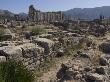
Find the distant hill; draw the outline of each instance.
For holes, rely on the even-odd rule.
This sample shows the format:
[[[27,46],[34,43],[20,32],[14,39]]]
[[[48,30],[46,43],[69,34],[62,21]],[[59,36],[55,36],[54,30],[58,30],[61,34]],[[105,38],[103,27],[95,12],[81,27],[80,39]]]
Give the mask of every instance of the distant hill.
[[[0,9],[0,19],[6,19],[4,18],[9,19],[14,19],[14,16],[15,14],[7,10],[4,10]],[[24,13],[20,13],[18,14],[21,18],[25,19],[28,15],[29,14]]]
[[[12,19],[14,17],[14,13],[11,12],[7,10],[1,10],[0,8],[0,18],[3,19],[7,18],[8,19]]]
[[[1,10],[0,8],[0,15],[8,15],[13,16],[15,15],[11,12],[7,10]]]
[[[89,8],[76,8],[65,11],[64,12],[65,15],[69,15],[76,18],[81,19],[95,19],[99,18],[100,14],[101,15],[105,16],[105,18],[110,18],[110,6],[103,6],[103,7]]]
[[[21,19],[26,20],[28,16],[28,14],[24,13],[20,13],[18,14]]]
[[[21,17],[25,17],[24,18],[28,17],[28,14],[21,12],[23,13],[19,13],[20,18]]]
[[[88,8],[76,8],[65,11],[64,12],[65,15],[71,16],[78,19],[95,19],[99,18],[100,15],[102,15],[106,18],[110,18],[110,6],[104,6],[102,7]],[[0,9],[0,20],[2,17],[2,19],[6,18],[9,19],[13,19],[15,14],[7,10],[4,10]],[[28,15],[29,14],[23,13],[19,13],[18,15],[23,18],[26,18]]]

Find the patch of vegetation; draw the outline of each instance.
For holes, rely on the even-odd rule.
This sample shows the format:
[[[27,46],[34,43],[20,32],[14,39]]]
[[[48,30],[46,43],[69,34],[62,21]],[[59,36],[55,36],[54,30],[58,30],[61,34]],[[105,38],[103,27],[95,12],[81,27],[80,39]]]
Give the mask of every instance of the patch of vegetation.
[[[92,63],[95,67],[96,66],[100,63],[98,63],[100,58],[100,54],[96,54],[90,59],[95,61],[92,61]]]
[[[31,30],[34,35],[37,35],[45,32],[46,31],[42,28],[37,27],[39,28],[34,28]]]
[[[34,74],[26,69],[26,68],[21,62],[17,62],[14,60],[8,60],[8,61],[0,63],[0,82],[33,82],[34,80]]]
[[[73,53],[74,49],[70,48],[68,48],[65,52],[66,57],[67,56],[71,56]]]
[[[78,44],[71,47],[73,48],[71,48],[73,51],[83,49],[84,48],[84,44],[85,43],[81,42]]]
[[[4,30],[2,29],[0,29],[0,40],[1,42],[4,32]]]

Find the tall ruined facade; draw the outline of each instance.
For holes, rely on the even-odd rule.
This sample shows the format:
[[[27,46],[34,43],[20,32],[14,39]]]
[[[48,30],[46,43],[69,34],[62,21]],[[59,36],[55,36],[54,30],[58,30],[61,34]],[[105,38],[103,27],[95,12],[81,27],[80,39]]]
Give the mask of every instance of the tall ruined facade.
[[[60,21],[64,20],[65,16],[64,15],[61,11],[57,12],[42,12],[38,10],[36,10],[33,6],[32,4],[29,8],[29,15],[28,13],[29,17],[29,20],[35,22],[51,22]]]

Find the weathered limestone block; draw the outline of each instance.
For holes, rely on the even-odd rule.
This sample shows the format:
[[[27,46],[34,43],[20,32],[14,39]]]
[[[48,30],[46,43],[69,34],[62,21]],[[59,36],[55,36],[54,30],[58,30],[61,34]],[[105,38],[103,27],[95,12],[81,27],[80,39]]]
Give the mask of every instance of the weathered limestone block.
[[[105,53],[110,53],[110,41],[107,41],[103,43],[99,46],[99,50]]]
[[[35,42],[40,46],[44,48],[44,50],[45,56],[51,54],[52,48],[53,50],[54,43],[55,42],[45,38],[39,38],[38,36],[35,40],[34,38],[34,42]]]
[[[36,45],[32,43],[26,43],[24,44],[23,44],[15,46],[8,46],[0,47],[0,55],[7,57],[11,59],[14,59],[18,61],[22,61],[24,65],[26,65],[30,70],[31,66],[33,66],[32,69],[37,66],[34,65],[39,65],[34,63],[38,61],[39,61],[37,57],[39,57],[39,59],[42,59],[42,55],[44,54],[44,49],[43,48]]]
[[[0,56],[0,62],[5,62],[6,61],[6,57],[4,56]]]
[[[103,75],[100,75],[96,73],[88,73],[86,76],[86,82],[104,82],[104,78]]]
[[[5,29],[4,32],[3,36],[2,37],[3,40],[10,40],[14,38],[15,38],[15,34],[10,31],[9,29]]]
[[[109,63],[107,59],[103,57],[102,56],[99,60],[99,64],[103,66],[105,66],[109,65]]]
[[[96,69],[96,73],[104,75],[107,74],[107,67],[103,66],[98,67]]]

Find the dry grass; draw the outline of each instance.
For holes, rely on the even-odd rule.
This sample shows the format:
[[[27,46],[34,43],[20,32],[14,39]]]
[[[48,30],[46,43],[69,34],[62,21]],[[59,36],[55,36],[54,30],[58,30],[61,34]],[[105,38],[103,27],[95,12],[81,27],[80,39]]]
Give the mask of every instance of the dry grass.
[[[55,59],[51,60],[47,60],[40,65],[40,67],[35,70],[35,74],[36,78],[37,79],[42,76],[43,76],[43,73],[45,73],[49,71],[50,69],[51,68],[56,66],[56,64]]]
[[[99,63],[99,58],[100,58],[102,53],[99,51],[94,51],[94,53],[92,57],[91,56],[91,61],[93,65],[98,65],[99,64],[98,61]]]

